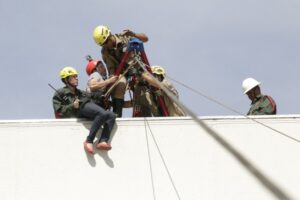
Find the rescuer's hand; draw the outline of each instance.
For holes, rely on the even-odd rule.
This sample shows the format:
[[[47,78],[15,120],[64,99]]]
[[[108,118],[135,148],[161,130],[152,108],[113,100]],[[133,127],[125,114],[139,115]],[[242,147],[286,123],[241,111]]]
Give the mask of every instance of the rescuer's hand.
[[[128,69],[127,76],[130,76],[128,77],[133,76],[134,76],[138,74],[138,70],[137,69],[133,67],[133,68]]]
[[[76,99],[73,103],[73,107],[76,109],[78,109],[80,104],[80,100],[78,99]]]
[[[128,29],[126,29],[125,31],[124,29],[125,35],[133,37],[137,37],[136,36],[135,32],[132,31]]]
[[[114,75],[108,79],[109,81],[109,83],[113,83],[117,81],[118,78],[119,77]]]

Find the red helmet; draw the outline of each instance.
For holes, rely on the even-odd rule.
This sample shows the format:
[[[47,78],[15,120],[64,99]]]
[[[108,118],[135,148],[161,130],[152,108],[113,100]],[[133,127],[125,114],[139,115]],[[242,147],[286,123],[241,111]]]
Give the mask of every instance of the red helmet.
[[[95,69],[97,65],[99,62],[102,63],[102,61],[94,60],[90,60],[86,67],[86,71],[88,75],[91,75]]]

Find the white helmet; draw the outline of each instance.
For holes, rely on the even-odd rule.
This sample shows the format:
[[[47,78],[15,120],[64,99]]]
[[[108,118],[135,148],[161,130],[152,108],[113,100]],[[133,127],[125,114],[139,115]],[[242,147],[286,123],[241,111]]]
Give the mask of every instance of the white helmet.
[[[248,78],[244,80],[242,84],[242,87],[244,91],[244,95],[245,94],[255,87],[261,84],[259,83],[261,82],[259,82],[253,78]]]

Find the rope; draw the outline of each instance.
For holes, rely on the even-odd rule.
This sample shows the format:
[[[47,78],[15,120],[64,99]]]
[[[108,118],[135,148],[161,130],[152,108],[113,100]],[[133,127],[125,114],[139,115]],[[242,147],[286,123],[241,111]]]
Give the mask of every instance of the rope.
[[[146,143],[147,145],[148,159],[150,171],[151,181],[152,187],[153,199],[156,200],[155,190],[154,183],[153,172],[152,168],[151,155],[149,145],[149,143],[147,131],[146,118],[145,119],[145,124],[144,122],[145,128]]]
[[[213,98],[206,95],[201,92],[196,90],[181,82],[174,79],[169,76],[167,76],[168,78],[169,79],[181,85],[186,88],[203,97],[219,105],[224,108],[233,112],[244,117],[253,121],[271,130],[277,133],[294,141],[299,143],[300,141],[300,140],[297,139],[287,134],[263,123],[240,112],[228,106]]]
[[[162,161],[165,169],[168,175],[170,181],[172,185],[178,199],[181,200],[179,193],[172,178],[171,174],[168,168],[164,158],[157,143],[157,142],[151,129],[149,123],[145,117],[145,124],[146,122],[149,129],[151,136],[154,142],[159,154]]]
[[[105,97],[107,98],[110,94],[112,91],[120,81],[125,75],[128,71],[131,67],[132,69],[132,65],[128,66],[126,70],[120,75],[118,77],[117,81],[112,84],[114,85],[110,86],[110,87],[104,95],[104,97]]]
[[[218,143],[234,157],[241,165],[247,169],[249,173],[253,175],[265,188],[277,198],[280,200],[289,200],[291,199],[288,194],[287,194],[278,186],[265,175],[253,164],[243,155],[237,150],[228,142],[223,138],[215,131],[211,128],[203,121],[196,116],[196,114],[195,114],[176,98],[165,86],[152,76],[152,77],[158,86],[159,85],[161,89],[165,92],[168,97],[186,111],[198,125],[204,129],[206,133],[207,133]],[[144,70],[145,70],[145,64],[137,58],[136,59]]]

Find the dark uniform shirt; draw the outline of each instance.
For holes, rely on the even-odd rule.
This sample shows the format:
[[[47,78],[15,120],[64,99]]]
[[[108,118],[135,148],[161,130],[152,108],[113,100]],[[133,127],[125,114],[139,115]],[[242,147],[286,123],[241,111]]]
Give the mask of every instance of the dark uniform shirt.
[[[127,49],[128,43],[133,37],[127,35],[128,31],[124,31],[124,32],[118,34],[112,35],[115,37],[116,41],[116,47],[111,49],[107,48],[106,46],[102,47],[102,49],[101,51],[103,60],[108,68],[109,74],[114,74],[114,73],[122,59],[124,54],[125,53]]]
[[[276,114],[276,104],[272,97],[265,95],[260,94],[255,98],[251,104],[250,110],[248,111],[247,115],[269,115]]]
[[[89,99],[86,92],[78,89],[75,90],[75,95],[71,92],[70,88],[66,87],[64,87],[56,91],[52,99],[54,111],[57,118],[74,118],[79,117],[79,109],[74,109],[73,104],[76,99],[80,99],[80,106],[84,105],[85,103],[89,101]]]

